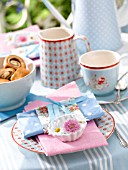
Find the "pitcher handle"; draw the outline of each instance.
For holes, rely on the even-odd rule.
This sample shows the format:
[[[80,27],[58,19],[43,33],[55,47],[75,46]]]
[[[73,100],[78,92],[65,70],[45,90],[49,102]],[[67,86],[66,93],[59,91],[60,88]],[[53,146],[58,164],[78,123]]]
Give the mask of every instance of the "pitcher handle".
[[[120,70],[119,70],[121,74],[125,74],[123,73],[127,72],[128,58],[128,53],[122,53],[124,54],[120,54],[120,59],[119,57],[120,63]]]
[[[76,36],[72,39],[75,41],[79,39],[84,41],[86,48],[87,52],[91,51],[90,44],[86,36],[84,35],[80,35]]]

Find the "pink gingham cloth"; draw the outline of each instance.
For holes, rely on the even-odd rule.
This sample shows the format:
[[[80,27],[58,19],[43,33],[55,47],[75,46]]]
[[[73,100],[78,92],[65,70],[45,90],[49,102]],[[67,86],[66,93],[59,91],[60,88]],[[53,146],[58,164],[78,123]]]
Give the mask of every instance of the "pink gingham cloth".
[[[65,143],[56,138],[45,134],[40,135],[39,134],[37,138],[42,147],[42,148],[47,156],[51,156],[59,154],[64,154],[68,153],[75,152],[87,149],[92,148],[103,146],[107,146],[108,144],[105,137],[103,135],[99,130],[94,121],[93,120],[88,122],[85,130],[83,134],[78,140],[71,142],[67,142]],[[81,93],[78,88],[75,82],[74,81],[70,83],[69,83],[66,85],[55,91],[50,95],[46,96],[56,101],[65,100],[71,97],[77,97],[81,96]],[[36,101],[31,103],[25,107],[25,111],[28,111],[33,109],[39,106],[42,106],[48,104],[45,102],[40,101]]]

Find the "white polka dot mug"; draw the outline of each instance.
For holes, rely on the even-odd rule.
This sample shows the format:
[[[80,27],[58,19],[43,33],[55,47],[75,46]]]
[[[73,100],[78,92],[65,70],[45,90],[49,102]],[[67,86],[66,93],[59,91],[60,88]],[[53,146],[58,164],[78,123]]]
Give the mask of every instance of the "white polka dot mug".
[[[119,62],[127,56],[120,56],[117,52],[106,50],[96,50],[84,54],[80,57],[79,62],[81,66],[83,78],[85,83],[95,95],[99,96],[108,95],[114,91],[119,75],[119,67],[121,62]]]
[[[43,30],[39,32],[40,44],[40,56],[41,64],[40,62],[41,78],[42,84],[47,87],[52,88],[58,88],[78,78],[79,77],[79,73],[80,67],[78,61],[77,52],[75,46],[75,42],[77,39],[81,39],[84,41],[85,45],[85,49],[87,49],[87,51],[90,51],[90,47],[88,41],[86,37],[81,35],[81,36],[74,37],[74,33],[71,29],[60,27],[53,27],[55,28],[51,28]]]

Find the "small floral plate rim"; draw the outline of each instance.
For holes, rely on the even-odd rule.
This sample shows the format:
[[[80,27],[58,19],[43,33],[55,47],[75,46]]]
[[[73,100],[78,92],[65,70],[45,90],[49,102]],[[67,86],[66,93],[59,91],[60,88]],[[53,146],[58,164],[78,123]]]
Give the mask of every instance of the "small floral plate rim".
[[[13,126],[11,131],[11,135],[15,143],[21,147],[27,150],[38,153],[43,154],[44,154],[43,150],[42,150],[41,146],[36,140],[36,139],[31,138],[25,139],[19,127],[19,125],[18,120]]]

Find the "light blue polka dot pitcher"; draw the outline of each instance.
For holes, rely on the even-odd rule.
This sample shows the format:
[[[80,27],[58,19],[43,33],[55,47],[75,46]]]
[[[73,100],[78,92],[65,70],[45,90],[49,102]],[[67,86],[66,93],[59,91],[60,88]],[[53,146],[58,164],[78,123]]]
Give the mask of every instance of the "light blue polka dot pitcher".
[[[116,7],[115,0],[72,0],[73,23],[73,29],[76,34],[81,34],[86,35],[91,45],[91,49],[94,50],[104,49],[109,50],[113,50],[115,51],[121,47],[122,45],[120,30],[118,24],[116,13]],[[84,53],[85,49],[84,44],[83,45],[81,41],[78,46],[80,53]]]
[[[102,49],[107,50],[111,50],[115,51],[119,49],[122,45],[120,30],[117,19],[116,12],[116,5],[115,0],[71,0],[72,4],[71,8],[72,8],[73,17],[72,28],[74,31],[76,35],[81,35],[79,34],[85,35],[90,43],[92,51],[93,50],[98,50]],[[53,6],[48,0],[42,0],[43,2],[51,12],[61,23],[67,27],[69,27],[69,26],[66,21],[61,15]],[[85,50],[85,45],[80,40],[77,45],[80,54],[81,54],[85,53],[86,49]]]

